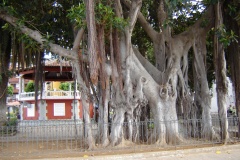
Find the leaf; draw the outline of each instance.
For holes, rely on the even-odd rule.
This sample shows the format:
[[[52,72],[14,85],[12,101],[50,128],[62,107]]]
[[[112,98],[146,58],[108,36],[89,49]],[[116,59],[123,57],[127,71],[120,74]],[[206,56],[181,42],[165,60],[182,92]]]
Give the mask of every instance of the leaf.
[[[9,26],[8,22],[7,24],[6,22],[2,27],[2,29],[7,29]]]
[[[177,6],[177,0],[173,0],[172,2],[174,7]]]

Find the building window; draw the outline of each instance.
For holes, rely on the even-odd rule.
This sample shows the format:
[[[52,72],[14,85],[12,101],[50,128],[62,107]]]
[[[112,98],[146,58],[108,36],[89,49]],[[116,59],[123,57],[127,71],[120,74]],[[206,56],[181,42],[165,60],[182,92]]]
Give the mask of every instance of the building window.
[[[16,89],[19,89],[19,84],[17,82],[16,87]]]
[[[54,103],[54,116],[65,116],[65,103]]]
[[[27,117],[35,117],[35,104],[28,104],[27,109]]]

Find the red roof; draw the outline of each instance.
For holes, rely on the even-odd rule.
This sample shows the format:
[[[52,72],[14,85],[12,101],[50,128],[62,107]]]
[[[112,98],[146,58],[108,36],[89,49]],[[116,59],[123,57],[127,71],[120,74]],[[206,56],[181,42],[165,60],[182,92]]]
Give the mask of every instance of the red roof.
[[[9,83],[14,84],[19,83],[19,78],[14,77],[9,79]]]
[[[73,80],[72,71],[72,67],[69,61],[55,59],[53,60],[46,60],[45,62],[44,73],[44,77],[45,81],[71,81]],[[21,74],[23,74],[23,78],[25,79],[34,80],[35,76],[35,67],[31,67],[33,68],[27,68],[18,72]]]

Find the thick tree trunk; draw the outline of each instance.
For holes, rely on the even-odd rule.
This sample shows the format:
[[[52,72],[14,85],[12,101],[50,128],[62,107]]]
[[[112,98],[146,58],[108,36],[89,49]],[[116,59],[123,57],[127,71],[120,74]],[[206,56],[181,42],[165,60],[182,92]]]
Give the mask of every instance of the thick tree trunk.
[[[199,83],[195,89],[195,100],[200,106],[202,111],[201,116],[202,114],[202,137],[211,139],[215,137],[215,133],[212,127],[212,123],[210,111],[211,107],[211,98],[210,91],[208,85],[207,75],[206,70],[206,65],[204,61],[207,51],[206,52],[206,47],[205,40],[206,42],[206,37],[205,35],[201,35],[201,36],[195,39],[195,43],[193,47],[194,53],[194,61],[195,75],[197,78],[195,83]]]
[[[7,99],[7,93],[8,81],[10,73],[9,69],[11,50],[11,36],[9,32],[2,29],[2,26],[5,24],[4,21],[0,20],[0,60],[0,127],[5,121],[6,123],[7,117],[6,113],[7,111],[6,101]]]
[[[122,141],[123,135],[122,129],[124,120],[125,106],[123,105],[118,105],[117,108],[112,106],[110,106],[114,109],[115,113],[115,117],[114,115],[111,128],[111,136],[110,134],[111,141],[111,145],[114,146],[118,144]]]
[[[177,116],[176,109],[176,100],[177,94],[176,90],[177,78],[177,71],[176,67],[179,61],[176,56],[175,62],[172,66],[173,70],[165,73],[161,73],[157,70],[151,69],[154,67],[150,63],[145,61],[142,56],[137,53],[136,48],[134,51],[141,63],[136,65],[140,71],[141,75],[147,79],[147,84],[144,88],[144,93],[148,100],[153,114],[154,114],[155,130],[157,137],[155,138],[151,137],[163,145],[167,143],[179,143],[182,139],[178,132]],[[138,70],[134,68],[133,70],[138,73]],[[140,66],[141,64],[145,67],[144,69]],[[172,135],[167,137],[166,134]],[[166,77],[169,78],[168,82]],[[134,63],[136,57],[134,57]],[[159,83],[160,85],[156,84]],[[152,77],[147,77],[150,76]]]
[[[165,39],[163,35],[158,33],[157,36],[158,34],[158,40],[157,38],[154,42],[153,40],[154,47],[155,63],[156,68],[160,71],[163,72],[165,72],[166,68],[167,54],[166,52]]]
[[[108,122],[109,112],[108,108],[109,108],[108,106],[110,95],[109,76],[106,80],[106,89],[105,93],[106,91],[104,102],[103,106],[104,104],[103,111],[104,111],[103,114],[103,136],[102,143],[104,147],[108,145],[109,144],[108,133],[108,124],[109,126]]]
[[[85,131],[84,129],[85,133],[84,133],[85,135],[84,136],[87,141],[88,146],[89,148],[87,149],[93,149],[95,145],[95,139],[93,138],[92,131],[92,124],[90,118],[90,113],[89,108],[90,103],[89,99],[86,100],[87,97],[84,97],[82,98],[83,112],[84,125]],[[84,94],[84,93],[85,92],[81,93]]]
[[[84,136],[87,142],[89,149],[93,149],[95,146],[95,140],[93,137],[92,130],[92,126],[90,118],[90,113],[89,109],[90,101],[90,88],[87,88],[86,84],[84,81],[82,76],[81,75],[85,76],[85,80],[87,81],[87,79],[86,75],[83,75],[85,73],[81,73],[81,66],[80,62],[82,62],[80,57],[80,60],[78,61],[73,61],[73,70],[76,75],[75,75],[79,84],[80,84],[81,96],[83,108],[83,112],[84,128]],[[78,55],[78,53],[74,53],[77,55]]]
[[[7,113],[6,115],[7,111],[6,101],[7,99],[7,90],[8,84],[7,86],[8,82],[8,76],[2,74],[2,77],[0,85],[0,93],[1,93],[0,97],[1,95],[0,100],[0,126],[5,122],[7,121]]]
[[[127,122],[128,128],[128,132],[126,137],[127,137],[129,141],[132,141],[133,139],[133,121],[134,123],[133,118],[133,109],[128,109],[126,113]]]
[[[90,71],[90,78],[92,82],[92,83],[96,85],[98,82],[98,78],[99,72],[98,74],[99,64],[99,53],[97,39],[96,23],[95,18],[95,12],[94,8],[95,4],[94,5],[94,0],[85,0],[86,4],[86,14],[88,33],[88,47],[89,61],[92,63],[89,63]]]
[[[193,42],[195,37],[200,36],[208,31],[211,27],[212,23],[209,23],[206,27],[202,27],[201,23],[205,18],[210,20],[212,16],[212,7],[209,7],[206,13],[204,18],[199,19],[195,24],[186,31],[174,37],[171,36],[171,27],[164,28],[161,26],[166,18],[167,13],[164,1],[159,1],[158,16],[160,26],[159,27],[161,31],[158,33],[154,30],[141,13],[139,16],[139,21],[144,29],[148,35],[152,39],[154,46],[154,50],[156,62],[156,67],[162,72],[158,83],[165,85],[169,83],[169,80],[173,80],[178,73],[179,79],[181,85],[178,85],[178,93],[184,93],[177,96],[184,96],[189,94],[187,83],[185,80],[186,72],[186,67],[180,63],[182,58],[186,61],[186,56]],[[200,112],[203,116],[205,124],[204,125],[204,131],[207,135],[212,136],[213,132],[212,127],[210,113],[210,96],[208,92],[209,90],[208,86],[203,86],[201,96],[202,99],[206,99],[201,105],[203,108],[203,112]],[[170,84],[173,89],[177,90],[177,85]],[[207,84],[207,79],[203,80],[201,85]],[[176,105],[176,102],[172,103],[172,104]],[[154,77],[156,76],[150,74]],[[154,78],[155,80],[158,78]]]
[[[228,50],[230,54],[230,60],[229,58],[231,69],[231,77],[233,84],[235,95],[235,105],[237,113],[238,119],[238,136],[240,139],[240,75],[240,48],[239,50],[240,42],[240,37],[239,35],[238,42],[239,43],[235,42],[229,46],[229,50]]]
[[[146,80],[145,85],[143,85],[143,92],[147,99],[149,103],[149,105],[154,115],[154,120],[155,124],[154,125],[156,133],[156,135],[152,136],[158,144],[164,145],[167,143],[177,143],[181,141],[181,137],[178,132],[178,127],[176,111],[176,100],[177,94],[174,90],[171,85],[168,84],[164,86],[165,85],[160,85],[160,86],[156,83],[143,67],[135,55],[132,56],[131,79],[139,79],[139,77],[144,77]],[[173,86],[176,82],[176,78],[172,80],[172,84]],[[167,134],[169,135],[167,138]]]
[[[230,15],[229,12],[224,12],[224,23],[228,30],[232,30],[238,37],[237,38],[237,42],[235,41],[231,43],[230,42],[230,46],[228,46],[227,51],[229,55],[228,63],[230,64],[231,76],[231,78],[233,85],[235,93],[235,106],[237,111],[238,121],[238,136],[240,139],[240,75],[240,46],[240,24],[238,24],[237,20],[235,17],[235,16]],[[231,1],[225,1],[223,5],[223,6],[227,11],[229,4],[233,3],[233,0],[229,0]]]
[[[216,34],[214,37],[214,59],[216,80],[216,84],[217,88],[216,87],[217,94],[218,110],[220,122],[221,132],[221,136],[224,141],[224,143],[227,143],[227,141],[229,138],[228,130],[227,111],[227,100],[228,92],[227,94],[228,88],[226,73],[226,65],[225,54],[223,46],[224,45],[220,43],[218,38]],[[219,1],[215,6],[215,14],[216,18],[215,23],[215,29],[221,29],[222,24],[223,24],[221,4]]]

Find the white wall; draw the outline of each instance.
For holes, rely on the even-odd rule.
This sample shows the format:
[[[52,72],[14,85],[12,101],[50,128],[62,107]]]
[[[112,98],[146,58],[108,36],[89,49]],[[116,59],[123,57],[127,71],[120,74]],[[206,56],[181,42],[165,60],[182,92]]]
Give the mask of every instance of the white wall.
[[[227,101],[229,107],[231,105],[234,106],[235,106],[235,96],[233,90],[232,84],[228,78],[228,99],[227,97],[228,103]],[[211,112],[218,112],[217,101],[216,86],[215,82],[213,85],[213,90],[212,88],[213,94],[213,96],[211,100]]]

